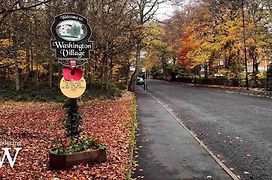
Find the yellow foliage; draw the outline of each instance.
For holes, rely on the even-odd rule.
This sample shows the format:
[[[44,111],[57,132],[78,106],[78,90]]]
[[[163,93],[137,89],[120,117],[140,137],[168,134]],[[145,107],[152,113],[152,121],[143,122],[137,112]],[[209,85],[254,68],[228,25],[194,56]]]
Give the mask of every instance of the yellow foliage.
[[[12,46],[13,44],[12,40],[8,39],[0,39],[0,47],[2,48],[6,48]]]
[[[38,64],[34,65],[34,69],[33,67],[34,71],[37,71],[41,74],[47,74],[48,72],[49,71],[42,66],[43,65]]]

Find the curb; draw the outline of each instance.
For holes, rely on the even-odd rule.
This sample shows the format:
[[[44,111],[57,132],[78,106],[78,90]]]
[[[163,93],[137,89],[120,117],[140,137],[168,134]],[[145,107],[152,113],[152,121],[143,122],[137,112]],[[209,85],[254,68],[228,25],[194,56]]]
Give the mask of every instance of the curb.
[[[240,87],[230,87],[226,86],[212,85],[205,85],[197,84],[196,86],[193,84],[192,84],[181,83],[176,85],[179,85],[187,87],[196,87],[205,88],[221,90],[227,92],[225,93],[234,94],[238,94],[250,96],[255,97],[260,97],[265,98],[272,99],[272,92],[268,91],[258,91],[250,89],[251,90],[247,90]]]
[[[125,175],[126,180],[130,180],[133,178],[131,178],[133,163],[133,159],[135,144],[136,140],[137,122],[137,103],[135,95],[134,94],[132,101],[132,106],[131,115],[132,119],[131,126],[131,130],[132,134],[131,135],[131,139],[129,141],[129,148],[128,146],[129,152],[129,162],[127,166],[127,171]]]
[[[147,94],[151,96],[154,99],[170,114],[185,130],[190,133],[195,140],[200,144],[200,146],[204,148],[208,153],[218,164],[233,180],[239,180],[238,176],[231,171],[226,165],[222,163],[218,157],[210,150],[209,149],[195,134],[195,133],[188,129],[177,116],[173,113],[172,109],[170,109],[167,105],[163,103],[154,96],[147,92]]]

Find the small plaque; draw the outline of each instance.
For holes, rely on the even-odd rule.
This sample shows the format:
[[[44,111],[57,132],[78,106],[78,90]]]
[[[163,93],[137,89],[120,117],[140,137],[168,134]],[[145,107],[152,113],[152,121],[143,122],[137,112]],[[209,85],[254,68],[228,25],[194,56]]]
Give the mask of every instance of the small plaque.
[[[79,97],[85,92],[86,88],[86,82],[84,78],[83,77],[79,80],[69,80],[71,81],[66,80],[63,78],[61,79],[60,86],[61,91],[66,97],[71,98],[77,98]]]

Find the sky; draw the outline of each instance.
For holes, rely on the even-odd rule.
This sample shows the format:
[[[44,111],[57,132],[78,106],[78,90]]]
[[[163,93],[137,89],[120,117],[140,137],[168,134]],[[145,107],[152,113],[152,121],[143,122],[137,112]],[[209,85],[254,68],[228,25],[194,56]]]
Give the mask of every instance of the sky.
[[[180,6],[174,6],[170,4],[172,3],[166,2],[164,3],[159,5],[159,8],[155,14],[156,19],[161,20],[163,20],[171,18],[175,10],[182,9],[182,8],[181,4]],[[193,2],[193,0],[183,0],[183,6],[189,3]]]
[[[159,5],[159,9],[157,11],[155,15],[156,19],[161,20],[163,20],[171,18],[171,15],[172,17],[174,11],[174,7],[169,3],[164,3]]]

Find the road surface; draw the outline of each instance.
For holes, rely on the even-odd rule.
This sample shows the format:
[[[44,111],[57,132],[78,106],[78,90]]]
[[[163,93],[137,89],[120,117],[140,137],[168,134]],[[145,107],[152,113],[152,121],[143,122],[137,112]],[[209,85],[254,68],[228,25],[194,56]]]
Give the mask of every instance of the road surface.
[[[170,108],[176,116],[178,116],[187,127],[196,134],[198,138],[202,140],[208,147],[228,168],[243,179],[268,180],[272,179],[272,100],[270,99],[234,94],[221,90],[205,88],[186,87],[178,84],[155,80],[148,80],[148,92]]]
[[[145,91],[143,89],[137,88],[136,97],[137,95],[138,113],[138,118],[139,122],[138,129],[137,144],[138,150],[135,152],[139,166],[134,176],[138,179],[153,180],[193,180],[214,179],[231,180],[231,178],[221,167],[197,141],[192,135],[188,129],[181,124],[177,117],[160,102]]]

